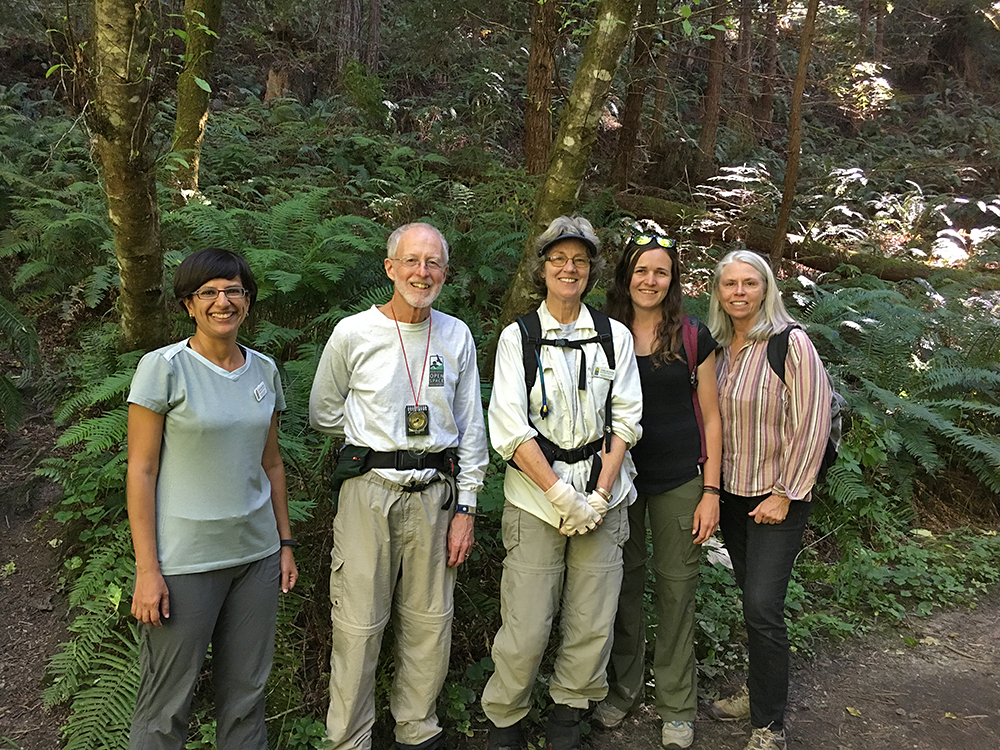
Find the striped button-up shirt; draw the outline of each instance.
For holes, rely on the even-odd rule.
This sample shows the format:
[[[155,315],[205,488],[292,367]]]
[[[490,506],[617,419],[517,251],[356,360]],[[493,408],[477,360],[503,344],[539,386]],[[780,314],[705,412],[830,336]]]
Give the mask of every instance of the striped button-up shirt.
[[[717,361],[719,400],[723,432],[722,476],[725,489],[732,494],[750,497],[772,493],[784,495],[794,500],[809,500],[826,447],[830,424],[831,388],[821,359],[804,331],[794,328],[790,333],[783,384],[767,362],[767,340],[747,343],[734,356],[727,346]]]

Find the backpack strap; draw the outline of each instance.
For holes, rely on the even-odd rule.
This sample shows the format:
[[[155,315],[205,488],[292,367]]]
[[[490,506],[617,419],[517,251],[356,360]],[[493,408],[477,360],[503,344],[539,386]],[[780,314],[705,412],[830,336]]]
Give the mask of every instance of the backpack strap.
[[[768,362],[773,372],[778,376],[782,383],[787,385],[785,379],[785,363],[787,355],[790,330],[802,328],[798,324],[792,323],[787,326],[783,331],[773,335],[768,339],[767,348],[767,356]]]
[[[603,348],[610,369],[615,369],[615,361],[614,345],[609,315],[595,309],[588,304],[587,306],[591,313],[595,328],[598,334],[598,338]],[[613,385],[608,387],[605,409],[604,432],[605,452],[610,452],[612,439],[612,403]]]
[[[540,319],[536,310],[516,318],[521,331],[522,355],[526,394],[529,394],[535,382],[537,374],[542,372],[540,357],[540,347],[542,341]],[[548,414],[547,400],[543,380],[541,418],[546,418]]]
[[[698,350],[697,345],[698,329],[696,319],[689,315],[685,315],[682,324],[682,336],[686,359],[688,364],[692,402],[700,437],[701,449],[699,465],[704,464],[707,460],[707,452],[705,431],[703,417],[697,392],[698,385],[697,372],[698,363],[697,358]]]

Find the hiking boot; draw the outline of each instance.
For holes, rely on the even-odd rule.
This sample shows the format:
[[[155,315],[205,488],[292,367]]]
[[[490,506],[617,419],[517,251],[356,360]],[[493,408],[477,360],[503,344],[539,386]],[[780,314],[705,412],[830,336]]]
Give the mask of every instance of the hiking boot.
[[[694,736],[694,726],[693,722],[687,721],[672,721],[663,723],[661,738],[661,745],[667,750],[682,750],[689,747],[693,744]]]
[[[608,699],[604,699],[595,706],[592,716],[593,720],[600,726],[606,729],[612,729],[619,726],[627,716],[628,712],[619,708]]]
[[[443,731],[433,737],[419,744],[413,745],[396,742],[395,745],[396,750],[442,750],[444,746],[444,733]]]
[[[745,683],[737,694],[728,698],[715,701],[708,708],[706,712],[712,719],[726,721],[750,718],[750,700],[748,687]]]
[[[767,727],[754,729],[745,750],[786,750],[786,742],[783,730],[776,732]]]
[[[514,724],[506,727],[497,727],[491,723],[488,734],[488,741],[487,750],[522,750],[525,746],[520,720]]]
[[[557,703],[550,711],[546,725],[546,741],[548,750],[580,750],[582,710]]]

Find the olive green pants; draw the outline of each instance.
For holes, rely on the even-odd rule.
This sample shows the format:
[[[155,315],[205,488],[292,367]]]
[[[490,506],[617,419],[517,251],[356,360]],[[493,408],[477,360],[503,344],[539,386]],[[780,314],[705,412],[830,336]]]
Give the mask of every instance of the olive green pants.
[[[610,638],[622,575],[622,547],[628,535],[627,513],[622,504],[608,511],[600,527],[582,536],[565,537],[554,527],[507,502],[503,514],[503,541],[507,552],[501,583],[501,607],[502,625],[495,638],[491,655],[496,667],[484,690],[482,704],[485,714],[498,728],[512,725],[528,714],[532,691],[556,614],[560,611],[560,641],[548,686],[553,703],[583,708],[607,695],[606,669],[610,650]]]
[[[642,701],[645,664],[645,620],[643,603],[647,572],[646,517],[648,513],[653,549],[652,567],[655,575],[656,610],[658,619],[653,667],[656,709],[663,721],[694,721],[697,709],[697,693],[694,648],[695,598],[702,547],[693,543],[692,529],[694,512],[702,496],[703,480],[700,476],[679,487],[658,495],[640,494],[629,510],[630,536],[624,548],[624,576],[614,629],[614,642],[608,671],[609,701],[622,710],[630,710]]]

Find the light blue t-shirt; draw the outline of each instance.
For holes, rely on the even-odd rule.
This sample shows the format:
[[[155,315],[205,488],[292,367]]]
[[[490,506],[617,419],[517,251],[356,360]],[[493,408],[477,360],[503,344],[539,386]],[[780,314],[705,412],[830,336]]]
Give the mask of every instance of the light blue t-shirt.
[[[271,501],[271,485],[260,463],[274,412],[286,408],[277,366],[267,357],[247,348],[245,365],[230,373],[189,348],[187,340],[147,353],[139,362],[127,401],[165,415],[156,492],[156,535],[159,561],[163,575],[186,574],[231,567],[262,559],[281,548]]]

